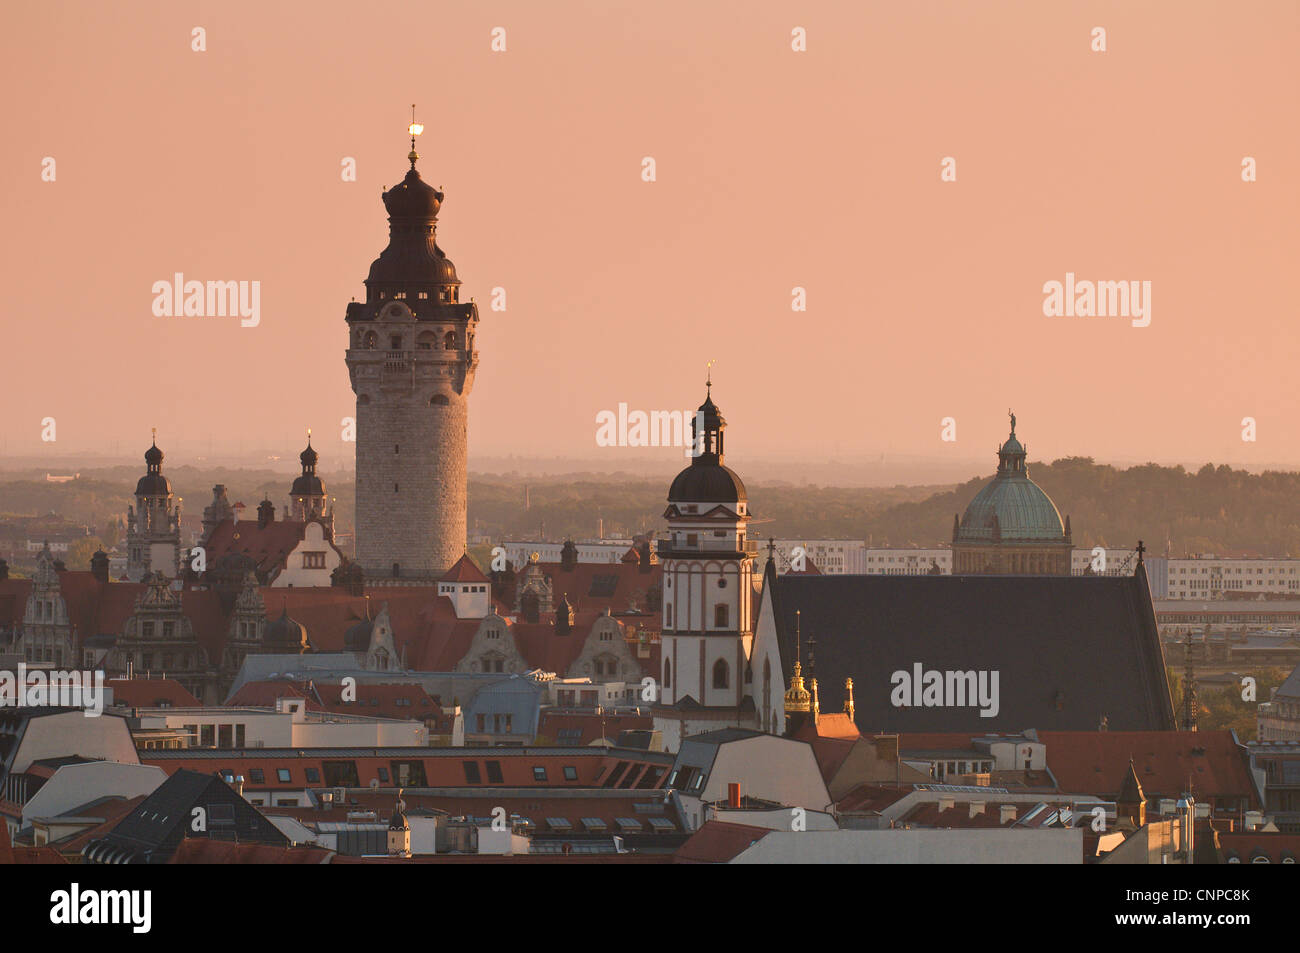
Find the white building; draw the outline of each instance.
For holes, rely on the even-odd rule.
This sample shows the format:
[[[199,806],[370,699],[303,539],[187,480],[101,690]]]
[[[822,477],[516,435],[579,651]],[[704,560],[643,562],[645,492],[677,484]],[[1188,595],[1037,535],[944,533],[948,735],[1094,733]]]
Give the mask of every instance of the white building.
[[[1147,559],[1152,565],[1150,574],[1154,597],[1160,599],[1206,599],[1221,598],[1228,592],[1257,595],[1266,593],[1300,595],[1300,558],[1223,558],[1209,555],[1190,558]],[[1156,571],[1161,562],[1165,565],[1162,572]]]
[[[564,542],[550,542],[535,540],[505,541],[500,544],[505,550],[507,560],[517,568],[526,565],[534,553],[538,554],[538,562],[543,563],[559,563]],[[575,540],[578,563],[617,564],[635,543],[632,539]]]
[[[278,698],[275,708],[247,707],[163,708],[137,709],[140,732],[170,731],[181,733],[189,738],[189,746],[228,749],[279,748],[423,747],[428,745],[428,729],[420,722],[307,710],[304,698]]]

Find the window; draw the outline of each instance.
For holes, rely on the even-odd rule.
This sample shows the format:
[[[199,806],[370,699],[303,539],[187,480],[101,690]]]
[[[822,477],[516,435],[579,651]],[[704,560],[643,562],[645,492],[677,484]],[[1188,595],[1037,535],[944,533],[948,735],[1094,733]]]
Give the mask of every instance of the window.
[[[388,784],[390,780],[390,776],[387,768],[382,766],[377,768],[377,775],[381,783]]]
[[[352,761],[324,761],[323,765],[325,784],[332,787],[360,787],[356,763]]]
[[[141,623],[141,637],[145,639],[153,638],[154,633],[154,623],[150,621]]]
[[[714,689],[725,689],[729,687],[729,669],[725,659],[718,659],[713,668],[713,676],[712,683]]]
[[[665,660],[663,684],[665,689],[671,687],[671,660]]]
[[[303,568],[308,569],[322,569],[326,567],[325,556],[325,552],[305,552],[303,555]]]
[[[290,768],[277,768],[277,778],[280,783],[289,783],[291,780]]]
[[[563,769],[564,780],[572,782],[578,780],[577,768],[573,766],[565,766]]]
[[[318,769],[314,767],[307,767],[305,770],[305,774],[307,782],[313,784],[318,784],[320,781],[320,773]]]
[[[265,776],[264,769],[260,768],[251,768],[249,772],[250,781],[254,784],[265,784]]]
[[[724,604],[719,604],[715,606],[715,627],[727,627],[729,623],[728,621],[729,613],[728,606]]]
[[[500,761],[487,761],[485,764],[488,782],[494,784],[503,784],[503,775],[501,769]]]
[[[477,762],[471,761],[464,761],[462,763],[467,784],[480,784],[481,780],[480,771]]]
[[[547,775],[547,769],[543,766],[533,766],[533,777],[535,782],[545,782],[548,780]]]

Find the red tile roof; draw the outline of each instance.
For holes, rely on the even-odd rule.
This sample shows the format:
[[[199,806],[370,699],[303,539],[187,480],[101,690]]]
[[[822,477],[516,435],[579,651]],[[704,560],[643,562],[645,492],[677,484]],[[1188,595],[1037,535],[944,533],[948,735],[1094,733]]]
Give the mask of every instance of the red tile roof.
[[[16,847],[12,846],[7,823],[0,823],[0,865],[15,864],[37,864],[46,865],[68,863],[58,851],[48,846],[32,847],[24,846]]]
[[[657,563],[653,564],[648,572],[642,573],[637,563],[578,563],[570,570],[563,569],[560,563],[539,563],[544,575],[550,579],[554,602],[558,604],[565,595],[576,611],[593,610],[602,611],[607,607],[616,615],[628,611],[634,598],[638,607],[645,615],[619,620],[626,622],[633,620],[642,627],[658,631],[661,624],[661,613],[647,609],[647,594],[652,587],[662,587],[662,567]],[[606,595],[602,589],[598,594],[591,593],[597,577],[609,577],[613,585]],[[522,587],[525,569],[519,569],[516,583]]]
[[[447,572],[439,581],[446,582],[489,582],[490,580],[466,554],[461,557]]]
[[[1146,797],[1176,797],[1187,790],[1190,781],[1194,798],[1245,798],[1253,808],[1260,805],[1248,768],[1246,750],[1234,742],[1230,730],[1189,732],[1171,731],[1039,732],[1039,738],[1046,746],[1047,764],[1062,791],[1115,798],[1127,772],[1130,756]]]
[[[235,521],[227,518],[214,528],[206,543],[208,564],[213,564],[224,555],[235,553],[246,555],[253,559],[259,572],[273,572],[283,567],[294,548],[303,540],[307,522],[274,520],[261,527],[256,519]]]
[[[727,863],[772,831],[766,828],[709,819],[680,847],[674,856],[674,863]]]
[[[198,707],[202,704],[176,680],[168,678],[152,679],[137,678],[133,679],[108,679],[105,686],[113,690],[114,704],[131,707]]]
[[[218,841],[205,838],[185,838],[167,863],[174,864],[321,864],[328,863],[334,852],[325,848],[310,846],[295,846],[285,847],[265,844]]]
[[[1300,863],[1300,835],[1251,831],[1252,832],[1219,833],[1220,846],[1225,855],[1230,851],[1236,854],[1241,863],[1251,863],[1257,855],[1266,857],[1270,863],[1282,863],[1284,858],[1289,857],[1292,863]]]
[[[864,784],[855,786],[840,799],[836,806],[839,812],[877,813],[911,793],[914,788],[910,784],[902,786]]]
[[[550,709],[541,711],[537,735],[556,741],[561,730],[581,730],[580,740],[574,741],[566,739],[565,744],[586,746],[605,737],[617,742],[620,731],[653,729],[653,719],[651,715],[612,714],[600,715],[593,712],[564,711]],[[580,691],[582,686],[573,686]]]

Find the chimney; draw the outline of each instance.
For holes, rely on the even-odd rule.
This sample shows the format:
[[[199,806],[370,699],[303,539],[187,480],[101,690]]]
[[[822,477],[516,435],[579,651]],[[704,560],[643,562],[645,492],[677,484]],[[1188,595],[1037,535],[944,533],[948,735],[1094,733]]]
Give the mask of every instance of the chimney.
[[[93,577],[100,582],[107,583],[109,580],[109,560],[107,554],[101,550],[97,550],[93,555],[90,562],[90,570]]]
[[[982,801],[971,801],[969,804],[969,817],[973,818],[984,813],[986,806],[986,802]]]
[[[237,794],[242,798],[243,796],[245,780],[244,776],[240,775],[234,779],[233,786],[236,794]]]
[[[1259,811],[1246,811],[1244,818],[1244,828],[1249,831],[1258,829],[1263,824],[1263,814]]]
[[[1013,804],[1002,804],[1000,807],[1000,823],[1007,824],[1016,820],[1017,816],[1017,807]]]
[[[850,677],[845,679],[845,694],[844,711],[852,722],[854,720],[855,712],[855,707],[853,691],[854,686],[852,677]]]
[[[1175,811],[1175,807],[1176,803],[1174,799],[1170,798],[1163,798],[1159,800],[1159,812],[1160,816],[1165,817],[1172,815]]]
[[[734,782],[728,783],[728,806],[733,809],[740,809],[742,805],[741,796],[741,784]]]
[[[6,559],[0,559],[0,581],[6,581],[9,577],[9,568]]]
[[[942,795],[938,800],[938,810],[942,812],[953,809],[955,805],[955,798],[951,795]]]
[[[274,521],[274,505],[269,499],[265,499],[258,505],[258,524],[259,528],[264,528],[270,523]]]

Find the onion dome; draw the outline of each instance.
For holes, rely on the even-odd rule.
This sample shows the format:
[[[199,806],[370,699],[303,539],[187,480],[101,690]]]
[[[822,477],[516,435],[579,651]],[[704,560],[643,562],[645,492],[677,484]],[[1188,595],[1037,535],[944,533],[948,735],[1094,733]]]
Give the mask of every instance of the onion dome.
[[[699,451],[690,464],[678,474],[671,484],[668,495],[668,503],[690,502],[695,503],[735,503],[748,500],[743,482],[736,473],[724,465],[723,439],[726,422],[716,405],[711,401],[711,383],[705,400],[692,420],[692,432],[695,450]]]
[[[405,813],[406,805],[401,796],[403,791],[399,788],[398,797],[388,827],[389,831],[404,831],[409,829],[409,824]]]
[[[291,496],[296,498],[325,496],[326,491],[323,482],[316,474],[318,455],[310,443],[310,432],[308,438],[308,445],[300,455],[300,460],[302,467],[302,474],[294,480],[291,489]]]
[[[306,627],[287,615],[287,607],[284,607],[281,616],[266,626],[264,639],[268,647],[281,652],[303,652],[309,647]]]
[[[437,245],[435,238],[437,216],[444,194],[423,181],[415,166],[416,154],[411,152],[411,168],[401,182],[381,195],[388,213],[390,226],[389,244],[371,266],[366,284],[433,284],[438,285],[459,284],[454,265]]]
[[[148,472],[138,481],[135,496],[170,496],[172,492],[169,480],[161,474],[161,467],[164,456],[163,452],[157,447],[155,442],[144,454]]]
[[[369,617],[367,611],[367,618],[362,619],[352,625],[345,631],[344,640],[344,650],[348,651],[364,653],[368,651],[371,643],[374,623]]]
[[[999,464],[996,476],[971,501],[954,532],[954,542],[992,542],[1002,540],[1065,541],[1067,533],[1058,510],[1046,493],[1029,478],[1026,463],[1027,450],[1015,436],[1015,418],[1013,414],[1009,439],[998,448]]]

